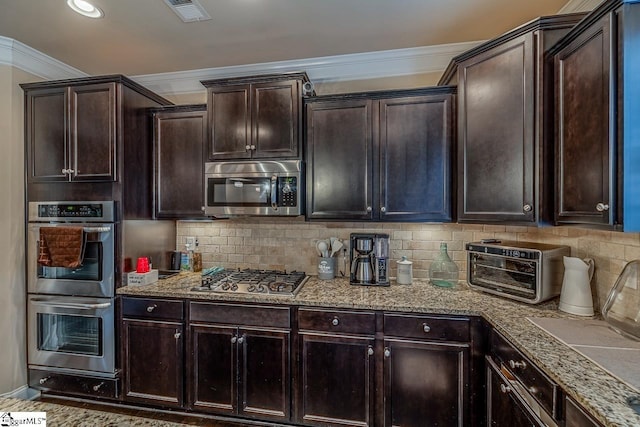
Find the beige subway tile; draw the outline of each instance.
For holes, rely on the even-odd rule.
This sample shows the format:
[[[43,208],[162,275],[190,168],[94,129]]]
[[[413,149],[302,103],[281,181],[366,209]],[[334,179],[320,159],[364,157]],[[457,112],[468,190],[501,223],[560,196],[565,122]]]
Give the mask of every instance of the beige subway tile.
[[[625,253],[624,260],[627,261],[631,261],[635,260],[640,259],[640,246],[631,246],[627,245],[626,247],[625,245]]]
[[[223,245],[227,245],[228,243],[228,239],[229,238],[220,236],[221,237],[212,237],[210,241],[211,244]]]
[[[424,240],[428,241],[432,240],[433,231],[413,231],[412,234],[412,239],[415,240]]]
[[[413,236],[411,231],[403,231],[397,230],[390,233],[390,239],[408,240],[412,239]]]
[[[484,225],[483,227],[483,231],[489,233],[494,233],[505,232],[507,228],[503,225]]]
[[[612,232],[611,237],[612,242],[626,245],[631,246],[640,246],[640,233],[630,233],[616,232]]]
[[[611,243],[601,242],[599,250],[599,255],[610,258],[615,258],[620,260],[625,259],[625,246],[623,245]]]
[[[458,240],[463,242],[466,243],[473,241],[474,236],[474,232],[464,231],[454,231],[452,234],[452,239],[454,240]]]
[[[231,263],[243,263],[244,261],[244,255],[240,254],[229,254],[228,257],[228,262]]]

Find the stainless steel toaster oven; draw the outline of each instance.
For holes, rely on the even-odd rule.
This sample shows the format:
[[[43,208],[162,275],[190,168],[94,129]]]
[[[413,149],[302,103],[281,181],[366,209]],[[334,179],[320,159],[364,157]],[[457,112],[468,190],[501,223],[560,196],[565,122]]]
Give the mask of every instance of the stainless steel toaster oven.
[[[563,263],[563,256],[570,256],[570,246],[560,246],[528,242],[491,240],[473,242],[466,244],[467,256],[467,281],[472,288],[508,298],[532,304],[539,303],[559,295],[561,290],[564,270]]]

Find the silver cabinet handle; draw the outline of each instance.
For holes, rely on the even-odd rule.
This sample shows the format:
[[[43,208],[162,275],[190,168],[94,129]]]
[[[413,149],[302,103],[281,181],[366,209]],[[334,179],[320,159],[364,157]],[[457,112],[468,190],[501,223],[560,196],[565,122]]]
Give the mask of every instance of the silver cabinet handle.
[[[251,146],[250,145],[246,145],[245,148],[246,152],[247,151],[251,150]]]
[[[372,211],[372,207],[371,206],[367,206],[366,210],[367,212],[371,212]]]
[[[149,306],[146,308],[146,311],[150,313],[154,311],[157,307],[157,306],[158,305],[154,304]]]
[[[430,325],[429,327],[426,323],[423,323],[423,332],[428,333],[431,331]]]
[[[234,344],[238,341],[238,338],[235,336],[234,335],[231,339],[231,343]]]
[[[604,203],[598,203],[596,206],[596,210],[599,212],[608,211],[609,209],[609,205]]]
[[[386,212],[386,207],[382,206],[384,207],[381,207],[380,211],[384,213]]]
[[[51,377],[44,377],[39,380],[39,383],[42,385],[46,383]]]
[[[529,204],[525,204],[523,207],[523,211],[526,212],[531,212],[532,210],[532,206]]]
[[[104,382],[100,382],[102,383],[96,385],[92,387],[93,391],[97,392],[98,391],[99,391],[101,387],[102,389],[102,385],[103,387],[105,383]]]
[[[368,348],[367,352],[368,356],[372,356],[374,354],[374,350],[372,346],[368,346]]]
[[[181,336],[181,332],[177,330],[176,331],[174,335],[174,337],[175,339],[179,339]]]
[[[331,320],[331,324],[334,326],[338,326],[339,325],[339,321],[338,317],[334,317],[332,321]]]
[[[62,174],[64,175],[69,173],[69,169],[67,169],[63,168],[61,171]]]
[[[517,362],[513,360],[509,360],[509,365],[512,369],[519,368],[524,370],[527,366],[526,362],[523,361]]]
[[[243,336],[241,337],[239,337],[237,341],[239,345],[240,344],[243,344],[245,340],[245,337]]]
[[[510,393],[512,391],[511,387],[508,386],[504,384],[501,384],[500,387],[501,392],[507,394],[505,393]]]
[[[385,358],[389,358],[391,354],[391,352],[389,348],[387,347],[385,347],[384,352],[384,356]]]

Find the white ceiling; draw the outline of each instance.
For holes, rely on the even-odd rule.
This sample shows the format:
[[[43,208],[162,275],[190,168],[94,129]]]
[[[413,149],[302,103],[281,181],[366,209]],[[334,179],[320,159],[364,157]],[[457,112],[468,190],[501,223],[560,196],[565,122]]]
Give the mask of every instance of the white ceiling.
[[[199,0],[213,20],[184,24],[162,0],[93,0],[105,13],[105,18],[94,20],[78,15],[66,7],[66,0],[0,0],[0,36],[11,38],[91,75],[119,73],[131,76],[242,65],[437,45],[490,39],[539,16],[556,14],[568,0],[240,0]]]

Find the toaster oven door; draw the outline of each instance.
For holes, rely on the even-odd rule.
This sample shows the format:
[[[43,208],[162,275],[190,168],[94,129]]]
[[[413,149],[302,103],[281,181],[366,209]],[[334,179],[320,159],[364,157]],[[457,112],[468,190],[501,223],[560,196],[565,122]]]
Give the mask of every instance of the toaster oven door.
[[[527,302],[537,302],[538,296],[538,278],[540,277],[539,264],[537,260],[532,260],[504,257],[498,255],[473,252],[468,252],[468,281],[470,285],[488,292]]]

